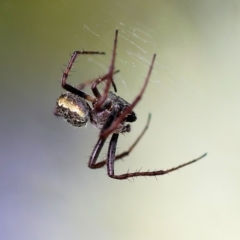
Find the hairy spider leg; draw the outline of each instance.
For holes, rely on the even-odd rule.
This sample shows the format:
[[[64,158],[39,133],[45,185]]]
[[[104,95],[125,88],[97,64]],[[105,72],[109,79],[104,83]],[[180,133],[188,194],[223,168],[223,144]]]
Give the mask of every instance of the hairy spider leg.
[[[140,133],[138,137],[128,149],[128,150],[125,151],[115,156],[115,160],[114,161],[121,159],[126,156],[130,155],[130,154],[135,147],[141,139],[147,130],[149,126],[151,118],[151,114],[149,114],[147,122],[144,128],[141,133]],[[100,168],[106,165],[107,161],[108,160],[104,160],[100,162],[94,164],[94,168],[97,169],[95,168]]]
[[[154,54],[145,82],[139,94],[135,99],[132,104],[123,111],[123,113],[119,114],[123,109],[120,109],[120,108],[117,104],[113,106],[113,108],[106,122],[100,132],[100,135],[96,145],[95,146],[92,153],[90,157],[88,166],[91,168],[95,168],[96,162],[100,152],[107,138],[121,123],[124,119],[133,109],[136,104],[140,101],[141,97],[144,92],[149,81],[153,66],[156,56],[156,54]],[[118,134],[114,134],[114,138],[118,139]],[[109,157],[107,160],[107,166],[109,163]],[[109,148],[110,150],[110,145]]]
[[[170,169],[165,170],[149,171],[144,172],[138,171],[130,173],[127,173],[119,175],[115,175],[114,172],[114,166],[116,147],[118,139],[119,134],[114,133],[111,138],[109,146],[108,155],[107,168],[108,176],[115,179],[121,180],[133,177],[144,176],[154,176],[163,175],[177,170],[193,163],[194,163],[203,158],[208,154],[206,153],[204,154],[198,158],[182,164],[176,167],[174,167]]]
[[[107,79],[108,75],[109,74],[105,74],[105,75],[98,77],[100,78],[90,80],[85,82],[78,85],[77,89],[82,90],[86,87],[86,86],[91,85],[95,82],[97,81],[101,81],[99,83]],[[112,83],[114,91],[115,92],[117,92],[117,88],[115,83],[112,79]],[[115,70],[113,74],[115,75],[116,74],[120,72],[120,70]]]
[[[107,80],[105,88],[103,93],[101,97],[95,106],[95,110],[97,111],[101,111],[101,108],[103,104],[106,100],[108,96],[109,91],[111,82],[113,82],[113,77],[115,65],[116,52],[117,44],[118,30],[116,30],[115,34],[114,45],[113,50],[111,63],[109,69],[109,71],[107,75]]]
[[[104,52],[88,51],[75,51],[71,56],[71,58],[68,64],[66,69],[64,71],[62,77],[62,88],[63,88],[68,91],[81,97],[91,102],[93,102],[95,101],[95,97],[92,96],[86,93],[85,93],[78,89],[74,87],[67,83],[66,82],[67,79],[70,71],[72,67],[74,62],[76,59],[78,55],[85,55],[89,54],[92,55],[97,54],[101,54],[101,55],[105,54]]]
[[[73,64],[78,56],[79,55],[105,55],[105,52],[93,51],[75,51],[71,56],[70,60],[66,68],[63,72],[61,83],[62,88],[85,99],[91,102],[97,101],[96,100],[96,98],[82,91],[81,90],[81,89],[76,88],[66,82],[70,71],[73,66]],[[56,110],[56,109],[52,112],[57,116],[59,116]]]
[[[98,85],[102,82],[109,79],[109,73],[107,73],[107,74],[99,78],[94,81],[91,87],[93,93],[96,97],[97,98],[100,100],[102,96],[101,95],[99,91],[98,90],[97,85]],[[112,77],[110,78],[111,80],[111,82],[113,86],[115,92],[117,92],[117,89]],[[119,70],[117,70],[112,73],[115,74],[119,72]]]
[[[102,129],[100,133],[100,138],[107,138],[110,134],[114,132],[114,131],[125,118],[133,109],[141,99],[144,92],[146,88],[149,81],[150,77],[153,67],[156,56],[156,54],[154,54],[153,57],[149,70],[147,76],[145,80],[145,82],[140,92],[133,102],[131,103],[129,107],[128,107],[118,116],[110,127],[105,129]]]

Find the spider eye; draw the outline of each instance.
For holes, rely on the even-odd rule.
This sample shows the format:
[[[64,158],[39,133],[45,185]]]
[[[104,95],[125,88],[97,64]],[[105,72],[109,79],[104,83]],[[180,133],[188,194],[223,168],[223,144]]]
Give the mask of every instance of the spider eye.
[[[89,118],[89,107],[87,103],[80,97],[71,93],[65,93],[61,94],[57,101],[56,114],[56,115],[61,116],[68,122],[72,125],[78,127],[80,127],[85,126]]]

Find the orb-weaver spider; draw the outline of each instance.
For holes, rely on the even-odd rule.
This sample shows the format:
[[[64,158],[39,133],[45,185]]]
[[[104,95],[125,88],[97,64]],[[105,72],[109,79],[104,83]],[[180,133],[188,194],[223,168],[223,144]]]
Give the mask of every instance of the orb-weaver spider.
[[[149,115],[147,123],[144,129],[128,151],[126,151],[118,155],[115,155],[118,138],[120,133],[130,132],[131,128],[129,123],[136,121],[137,117],[133,110],[142,97],[150,78],[156,56],[156,54],[154,54],[143,86],[140,92],[132,103],[130,104],[122,98],[109,91],[112,83],[115,92],[117,91],[116,86],[113,80],[113,75],[119,71],[114,71],[115,65],[116,51],[117,45],[118,29],[115,34],[114,46],[110,68],[107,74],[92,81],[85,82],[77,87],[72,86],[66,82],[67,79],[74,62],[79,55],[84,55],[105,54],[104,52],[86,51],[75,51],[72,55],[67,67],[63,72],[61,84],[63,89],[67,91],[59,96],[54,115],[63,117],[66,120],[72,125],[78,127],[85,126],[88,120],[100,130],[99,138],[89,159],[88,166],[93,169],[100,168],[107,165],[108,176],[115,179],[126,179],[131,177],[144,176],[153,176],[162,175],[176,170],[193,163],[201,159],[206,156],[206,153],[198,158],[167,170],[163,170],[142,172],[140,171],[118,175],[114,174],[114,165],[115,161],[125,156],[129,155],[132,150],[143,136],[149,125],[151,115]],[[97,162],[98,157],[107,138],[112,134],[108,150],[107,160]],[[100,94],[97,87],[102,81],[106,81],[106,85],[103,94]],[[85,86],[91,84],[91,87],[94,97],[82,91]],[[92,107],[86,102],[88,101],[92,103]]]

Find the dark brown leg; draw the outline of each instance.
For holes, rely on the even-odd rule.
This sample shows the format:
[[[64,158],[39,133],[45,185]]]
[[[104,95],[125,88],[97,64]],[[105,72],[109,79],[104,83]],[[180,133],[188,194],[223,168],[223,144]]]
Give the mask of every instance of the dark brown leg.
[[[104,52],[86,51],[75,51],[71,56],[71,58],[68,64],[66,69],[64,71],[62,77],[62,88],[63,88],[68,91],[81,97],[91,102],[94,102],[96,98],[88,94],[83,92],[67,83],[66,82],[67,79],[70,71],[72,67],[74,62],[76,59],[78,55],[85,55],[90,54],[88,55],[99,54],[105,54]]]
[[[126,156],[130,155],[130,154],[134,148],[138,143],[143,136],[147,130],[149,126],[151,117],[151,114],[149,114],[146,126],[144,128],[138,137],[134,142],[129,148],[128,150],[121,153],[116,156],[115,155],[115,159],[114,161],[121,159]],[[106,166],[107,160],[104,160],[95,164],[95,168],[100,168],[104,166],[105,164]]]
[[[108,154],[107,166],[107,170],[109,177],[113,177],[115,176],[114,171],[114,165],[116,149],[118,139],[119,135],[119,134],[114,133],[111,138],[109,145]]]
[[[100,152],[106,140],[106,138],[103,138],[99,137],[98,141],[94,148],[89,160],[88,166],[91,168],[99,168],[103,166],[105,165],[103,163],[103,165],[96,163],[97,160]],[[117,105],[111,112],[104,125],[101,131],[105,129],[109,128],[109,127],[115,119],[119,111],[119,109]]]
[[[105,165],[100,165],[100,167],[98,163],[96,163],[96,162],[104,144],[106,140],[107,139],[99,139],[97,143],[94,148],[89,160],[88,167],[92,169],[100,168],[104,166]]]
[[[102,97],[97,88],[97,84],[98,85],[102,82],[109,78],[109,74],[107,74],[95,80],[91,87],[93,93],[96,97],[97,98],[100,100],[101,98]],[[111,81],[115,92],[117,92],[117,89],[113,79],[112,77],[112,81]],[[113,74],[115,74],[119,72],[119,70],[115,70]]]
[[[77,89],[82,90],[87,86],[89,85],[93,85],[94,82],[99,81],[99,83],[98,84],[102,82],[107,79],[108,74],[105,75],[100,77],[96,79],[87,81],[78,85]],[[117,90],[115,82],[113,80],[112,84],[115,92],[117,92]],[[114,73],[114,75],[120,72],[120,70],[115,70],[117,71],[114,71],[113,75]]]
[[[140,172],[128,173],[119,175],[115,175],[114,172],[114,160],[112,160],[114,154],[113,153],[117,143],[113,142],[111,146],[113,150],[109,150],[112,154],[108,156],[112,157],[108,160],[108,171],[109,177],[116,179],[121,180],[133,177],[144,176],[154,176],[163,175],[177,170],[191,164],[196,162],[201,159],[207,155],[207,153],[204,154],[198,158],[180,165],[167,170],[150,171],[144,172]],[[116,141],[115,137],[113,140],[114,141]]]
[[[112,58],[108,74],[107,75],[107,79],[105,88],[103,93],[101,97],[97,103],[95,107],[96,112],[97,111],[101,111],[101,107],[106,100],[108,96],[109,91],[111,83],[113,82],[113,77],[115,65],[115,61],[116,53],[117,44],[118,30],[116,30],[115,35],[114,46],[113,51]]]
[[[94,55],[98,54],[102,55],[106,53],[102,52],[90,51],[75,51],[71,56],[71,58],[66,68],[63,72],[61,84],[64,89],[85,99],[89,101],[94,102],[96,99],[90,95],[81,91],[81,89],[76,88],[67,83],[66,82],[67,79],[70,71],[78,55]],[[56,110],[56,108],[53,112],[55,116],[59,116]],[[83,83],[83,87],[85,86]]]
[[[206,153],[204,154],[198,158],[182,164],[176,167],[170,168],[172,169],[154,171],[150,171],[142,172],[138,171],[136,172],[123,174],[119,175],[115,175],[114,170],[114,164],[117,157],[115,156],[117,143],[119,135],[120,134],[114,133],[111,138],[109,145],[108,153],[108,157],[107,161],[103,161],[96,164],[94,168],[99,168],[107,164],[107,169],[109,177],[116,179],[121,180],[133,177],[144,176],[154,176],[163,175],[177,170],[191,164],[196,162],[203,158],[208,154]],[[127,151],[119,155],[118,154],[118,158],[129,154],[136,145],[143,135],[147,129],[149,123],[150,117],[149,115],[148,123],[141,134],[130,148],[129,151]],[[106,141],[104,140],[100,138],[99,141]],[[101,150],[97,151],[100,152],[100,151]]]
[[[75,51],[71,56],[71,58],[67,66],[67,67],[64,71],[62,77],[62,85],[65,85],[67,78],[71,69],[73,65],[73,64],[78,56],[79,55],[104,55],[105,53],[105,52],[89,51]]]
[[[128,108],[125,109],[122,114],[118,115],[120,116],[116,118],[114,122],[111,126],[100,133],[100,137],[105,138],[107,138],[110,134],[114,132],[114,131],[125,118],[133,109],[139,101],[140,101],[143,94],[149,81],[150,77],[153,67],[156,56],[156,54],[154,54],[146,79],[144,85],[141,90],[139,94]]]

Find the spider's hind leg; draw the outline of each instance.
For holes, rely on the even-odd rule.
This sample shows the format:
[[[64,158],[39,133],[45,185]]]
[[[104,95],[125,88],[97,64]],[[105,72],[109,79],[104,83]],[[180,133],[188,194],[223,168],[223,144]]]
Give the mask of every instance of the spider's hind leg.
[[[151,118],[151,114],[149,114],[147,122],[144,128],[138,137],[129,148],[129,149],[115,156],[114,162],[123,158],[129,155],[141,139],[147,130],[149,126]],[[107,164],[107,160],[106,159],[104,160],[94,164],[94,168],[101,168]]]
[[[175,171],[186,166],[196,162],[203,158],[208,154],[206,153],[201,156],[195,159],[188,162],[182,164],[176,167],[174,167],[170,169],[165,170],[149,171],[143,172],[137,171],[135,172],[118,175],[115,175],[114,173],[114,169],[111,169],[112,166],[113,168],[113,161],[111,162],[109,162],[110,170],[112,171],[108,171],[109,175],[109,177],[116,179],[121,180],[133,177],[144,176],[153,176],[164,175],[171,172]]]

